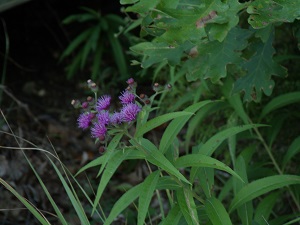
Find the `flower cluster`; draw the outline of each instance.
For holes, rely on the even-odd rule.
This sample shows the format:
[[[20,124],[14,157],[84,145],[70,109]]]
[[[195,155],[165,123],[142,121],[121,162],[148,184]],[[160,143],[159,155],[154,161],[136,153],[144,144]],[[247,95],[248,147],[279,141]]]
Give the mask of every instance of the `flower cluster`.
[[[90,128],[92,138],[93,137],[100,141],[105,141],[107,136],[107,131],[111,128],[119,127],[123,124],[129,124],[135,120],[138,114],[141,110],[141,107],[135,101],[136,97],[135,93],[136,83],[132,77],[127,82],[128,86],[126,90],[122,92],[119,98],[121,105],[121,110],[112,112],[110,110],[112,97],[108,95],[104,95],[96,99],[89,96],[85,102],[81,103],[77,100],[72,100],[72,105],[77,108],[81,108],[83,111],[80,115],[77,121],[78,127],[84,130]],[[95,97],[98,89],[96,84],[92,81],[88,79],[88,87],[95,93]]]

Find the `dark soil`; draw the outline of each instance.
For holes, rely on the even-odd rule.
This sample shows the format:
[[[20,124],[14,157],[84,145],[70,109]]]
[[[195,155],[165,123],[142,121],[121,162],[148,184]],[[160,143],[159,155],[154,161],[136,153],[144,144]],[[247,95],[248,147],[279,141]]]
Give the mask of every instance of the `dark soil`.
[[[77,128],[76,123],[78,112],[69,104],[73,98],[82,98],[84,91],[82,85],[89,77],[85,73],[75,75],[71,80],[67,80],[64,69],[67,62],[58,63],[60,55],[75,34],[79,32],[77,27],[65,27],[61,25],[61,21],[71,14],[79,12],[79,6],[86,6],[101,10],[102,13],[119,13],[119,2],[71,0],[57,1],[59,0],[43,1],[39,0],[26,3],[0,13],[2,20],[0,31],[0,59],[1,77],[0,90],[2,97],[0,96],[1,111],[0,122],[0,177],[14,188],[23,196],[49,215],[49,221],[57,225],[56,218],[47,213],[53,212],[52,208],[23,154],[21,149],[36,148],[24,151],[36,169],[63,213],[72,222],[69,224],[81,224],[75,218],[66,194],[54,170],[45,156],[41,149],[55,153],[74,175],[82,165],[99,155],[97,147],[88,135]],[[11,224],[39,224],[30,213],[4,186],[0,185],[0,224],[6,225]],[[6,72],[2,71],[5,64],[5,34],[9,36],[9,51]],[[97,183],[95,172],[91,172],[90,178],[92,182]],[[58,167],[59,162],[54,160]]]

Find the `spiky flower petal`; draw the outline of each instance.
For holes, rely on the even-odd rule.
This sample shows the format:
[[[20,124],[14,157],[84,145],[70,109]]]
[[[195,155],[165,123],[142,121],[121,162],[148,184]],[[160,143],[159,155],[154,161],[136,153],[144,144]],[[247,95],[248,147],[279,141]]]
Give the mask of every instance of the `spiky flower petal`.
[[[84,113],[80,114],[80,115],[77,121],[78,125],[78,127],[84,129],[84,130],[88,128],[91,124],[92,120],[95,116],[96,115],[90,112],[86,113]]]
[[[96,105],[96,109],[99,113],[100,112],[103,110],[107,110],[109,107],[110,106],[111,96],[107,95],[106,95],[99,97]]]
[[[95,123],[93,127],[91,129],[91,136],[94,138],[99,138],[103,139],[101,138],[105,137],[107,130],[107,129],[104,125],[99,123]]]
[[[122,107],[120,114],[121,112],[122,117],[124,122],[130,122],[135,120],[137,115],[141,110],[141,109],[138,105],[133,103],[129,103],[129,104],[123,106],[123,109]]]
[[[124,105],[126,104],[133,103],[135,99],[135,95],[132,93],[126,90],[126,91],[123,92],[119,98],[120,99],[122,104]]]
[[[122,123],[123,121],[122,114],[120,112],[116,112],[110,115],[110,123],[113,125],[117,125]]]
[[[98,122],[103,125],[104,125],[104,126],[109,124],[110,120],[110,116],[108,111],[102,111],[97,114]]]

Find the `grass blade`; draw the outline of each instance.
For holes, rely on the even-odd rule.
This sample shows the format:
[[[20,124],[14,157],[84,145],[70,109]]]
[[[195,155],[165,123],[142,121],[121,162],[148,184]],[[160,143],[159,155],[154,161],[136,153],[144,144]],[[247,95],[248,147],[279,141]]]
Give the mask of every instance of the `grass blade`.
[[[284,156],[282,164],[283,168],[287,165],[286,164],[290,161],[290,159],[300,152],[300,136],[298,136],[292,143],[289,148],[285,155]]]
[[[1,178],[0,179],[0,183],[9,191],[18,198],[19,201],[24,204],[24,205],[34,216],[42,225],[48,225],[50,224],[48,220],[43,216],[41,212],[36,208],[26,199],[22,196],[12,187]]]

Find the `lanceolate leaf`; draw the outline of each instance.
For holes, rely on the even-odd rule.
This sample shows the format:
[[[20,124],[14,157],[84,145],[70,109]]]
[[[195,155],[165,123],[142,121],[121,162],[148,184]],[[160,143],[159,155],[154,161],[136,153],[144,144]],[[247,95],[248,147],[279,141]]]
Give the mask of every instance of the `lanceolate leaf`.
[[[290,175],[273,175],[275,176],[271,176],[254,181],[242,188],[235,196],[230,206],[230,212],[231,212],[236,209],[236,208],[249,201],[273,190],[275,190],[284,187],[288,185],[296,184],[300,184],[300,176]]]
[[[138,198],[142,190],[143,186],[144,185],[140,184],[132,188],[124,194],[118,200],[114,205],[109,215],[105,221],[104,225],[108,225],[112,224],[113,220],[127,207],[137,198]]]
[[[211,197],[206,200],[204,206],[205,206],[205,210],[208,215],[209,218],[213,225],[222,225],[226,224],[227,225],[231,225],[232,223],[228,214],[222,203],[217,199],[215,197]]]
[[[299,153],[300,153],[300,136],[298,136],[292,143],[288,149],[285,155],[284,155],[282,163],[283,167],[285,167],[285,166],[289,161],[292,157]]]
[[[253,28],[257,29],[262,28],[267,26],[271,23],[286,22],[292,22],[296,19],[299,19],[300,15],[300,1],[298,0],[286,1],[288,0],[259,0],[251,2],[251,3],[247,9],[247,11],[250,15],[248,21],[252,26]]]
[[[171,175],[175,176],[178,179],[183,181],[188,184],[190,184],[190,183],[172,164],[156,147],[153,143],[146,139],[141,138],[140,143],[144,150],[146,150],[145,154],[148,161],[160,168],[164,170]],[[139,148],[138,145],[137,148]]]
[[[138,209],[138,225],[143,225],[145,221],[146,216],[149,208],[150,202],[152,198],[154,192],[159,178],[159,171],[154,171],[156,172],[151,173],[144,181],[142,184],[142,188],[140,192],[139,202]]]
[[[140,126],[140,128],[136,131],[135,136],[136,137],[140,137],[144,134],[153,129],[159,126],[168,121],[178,117],[185,117],[189,118],[192,115],[194,115],[190,112],[186,112],[182,111],[184,112],[175,112],[162,115],[148,121],[144,124]]]
[[[275,84],[271,77],[273,75],[282,76],[282,77],[286,76],[286,70],[278,64],[274,62],[272,57],[275,52],[272,44],[274,35],[271,35],[266,43],[258,42],[253,44],[252,47],[253,51],[255,52],[253,56],[245,63],[241,66],[247,71],[247,74],[239,79],[235,83],[233,92],[244,92],[244,101],[260,101],[262,96],[262,91],[268,96],[270,96],[273,90]]]
[[[229,167],[225,164],[211,157],[205,155],[199,154],[192,154],[188,155],[182,156],[177,159],[175,163],[175,167],[179,168],[192,167],[208,167],[217,169],[225,171],[243,181],[242,178]]]
[[[164,133],[161,139],[159,149],[164,154],[173,142],[175,138],[183,127],[192,116],[194,114],[190,114],[190,115],[184,117],[180,117],[175,119],[169,124]],[[204,101],[197,103],[194,104],[185,109],[184,112],[187,112],[194,113],[206,105],[213,102],[214,101],[206,100],[208,101]]]
[[[266,126],[267,125],[251,124],[247,124],[249,125],[238,126],[229,128],[218,133],[209,139],[205,144],[200,147],[199,153],[200,153],[204,155],[211,156],[216,149],[221,145],[221,143],[229,137],[235,135],[239,133],[253,128],[258,127]]]
[[[193,192],[191,190],[182,188],[175,193],[177,193],[177,197],[178,203],[180,207],[181,211],[185,218],[188,225],[199,225],[199,221],[197,212],[196,205],[195,203],[191,192]]]
[[[169,210],[167,217],[158,225],[176,225],[178,224],[181,217],[182,217],[182,213],[178,204],[174,204],[174,205],[170,211]]]

